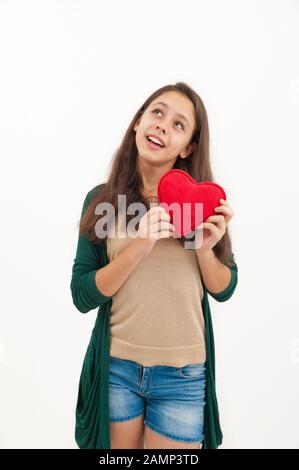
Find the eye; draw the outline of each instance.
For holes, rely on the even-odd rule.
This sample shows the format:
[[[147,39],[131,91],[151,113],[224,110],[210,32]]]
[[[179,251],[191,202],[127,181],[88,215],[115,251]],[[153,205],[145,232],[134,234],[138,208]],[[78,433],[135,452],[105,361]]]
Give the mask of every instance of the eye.
[[[177,121],[177,123],[181,124],[182,128],[183,130],[184,128],[183,124],[179,121]]]
[[[156,109],[152,111],[154,112],[152,113],[155,113],[155,111],[163,112],[161,110],[157,109]]]
[[[154,114],[156,110],[157,111],[161,113],[163,112],[159,109],[157,108],[152,111]],[[181,124],[183,131],[184,129],[184,125],[179,121],[175,122]]]

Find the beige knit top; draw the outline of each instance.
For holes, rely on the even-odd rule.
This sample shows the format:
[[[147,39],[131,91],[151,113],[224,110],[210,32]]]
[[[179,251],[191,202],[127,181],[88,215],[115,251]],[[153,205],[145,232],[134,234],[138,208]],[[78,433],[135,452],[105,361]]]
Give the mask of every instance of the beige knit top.
[[[181,245],[177,238],[164,238],[156,241],[149,255],[141,261],[119,289],[113,296],[111,309],[110,322],[111,341],[110,346],[110,355],[120,358],[134,361],[145,366],[164,365],[179,367],[192,363],[204,363],[206,359],[205,342],[205,324],[202,309],[203,287],[196,253],[194,249],[188,249]],[[119,222],[125,219],[116,217],[116,223],[112,225],[112,236],[107,237],[107,254],[110,262],[124,249],[135,241],[127,235],[132,233],[129,228],[123,229]]]

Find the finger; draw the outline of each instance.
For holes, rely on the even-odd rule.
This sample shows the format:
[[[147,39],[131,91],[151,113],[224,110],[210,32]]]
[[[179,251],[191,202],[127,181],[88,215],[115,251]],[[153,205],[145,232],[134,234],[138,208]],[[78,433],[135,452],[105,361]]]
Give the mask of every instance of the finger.
[[[167,213],[166,209],[162,206],[158,205],[159,206],[154,206],[150,208],[148,212],[152,213],[152,212],[154,213],[159,212],[164,213],[168,214]]]
[[[151,225],[150,228],[151,233],[154,233],[165,230],[174,231],[175,229],[175,227],[173,225],[166,221],[164,222],[162,221]]]
[[[214,233],[218,235],[219,231],[218,227],[214,224],[212,223],[208,223],[206,222],[201,224],[196,228],[201,229],[207,229]]]
[[[157,213],[153,215],[153,219],[157,221],[170,221],[170,217],[171,218],[169,214],[168,213],[164,213],[160,211],[160,212]]]
[[[213,222],[213,221],[217,224],[218,224],[220,228],[225,226],[225,217],[222,215],[215,215],[208,217],[206,220],[206,222]]]
[[[219,206],[215,208],[215,211],[219,212],[223,212],[229,215],[231,214],[231,211],[229,207],[227,206]]]
[[[224,216],[222,215],[213,215],[209,216],[206,220],[206,222],[213,220],[217,221],[218,220],[224,220]]]
[[[174,236],[174,233],[170,231],[164,230],[165,231],[157,232],[156,232],[154,237],[159,239],[162,238],[169,238]]]
[[[170,215],[167,211],[163,206],[154,206],[156,207],[152,207],[149,211],[150,213],[154,213]]]
[[[165,209],[156,207],[157,208],[152,208],[153,210],[151,210],[148,212],[148,216],[150,219],[151,220],[170,220],[170,214],[167,213]],[[159,210],[155,210],[153,209],[161,209]]]
[[[221,199],[219,200],[220,204],[223,204],[228,205],[228,204],[227,200],[223,199]]]
[[[216,221],[217,226],[221,232],[225,232],[226,231],[226,227],[227,223],[226,224],[226,219],[223,217],[224,218],[217,223]]]

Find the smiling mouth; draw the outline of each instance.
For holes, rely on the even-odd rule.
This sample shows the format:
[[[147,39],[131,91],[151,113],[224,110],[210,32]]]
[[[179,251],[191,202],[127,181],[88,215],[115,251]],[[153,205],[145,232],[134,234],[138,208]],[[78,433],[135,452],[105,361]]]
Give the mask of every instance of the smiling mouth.
[[[158,149],[156,150],[160,149],[160,150],[164,148],[164,147],[151,141],[147,136],[146,139],[146,140],[149,147],[153,149]]]

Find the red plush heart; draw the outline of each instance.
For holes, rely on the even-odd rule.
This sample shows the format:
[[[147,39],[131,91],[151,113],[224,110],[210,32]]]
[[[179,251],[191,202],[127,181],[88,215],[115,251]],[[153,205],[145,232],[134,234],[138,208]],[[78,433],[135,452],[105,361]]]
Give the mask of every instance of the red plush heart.
[[[197,182],[186,172],[178,169],[174,169],[165,173],[160,179],[158,185],[158,193],[159,205],[165,208],[166,212],[170,214],[171,219],[170,222],[174,225],[176,235],[185,236],[189,233],[195,230],[198,225],[206,220],[209,216],[217,214],[214,210],[216,206],[221,206],[220,199],[226,200],[226,194],[222,187],[213,182]],[[172,202],[176,203],[171,207]]]

